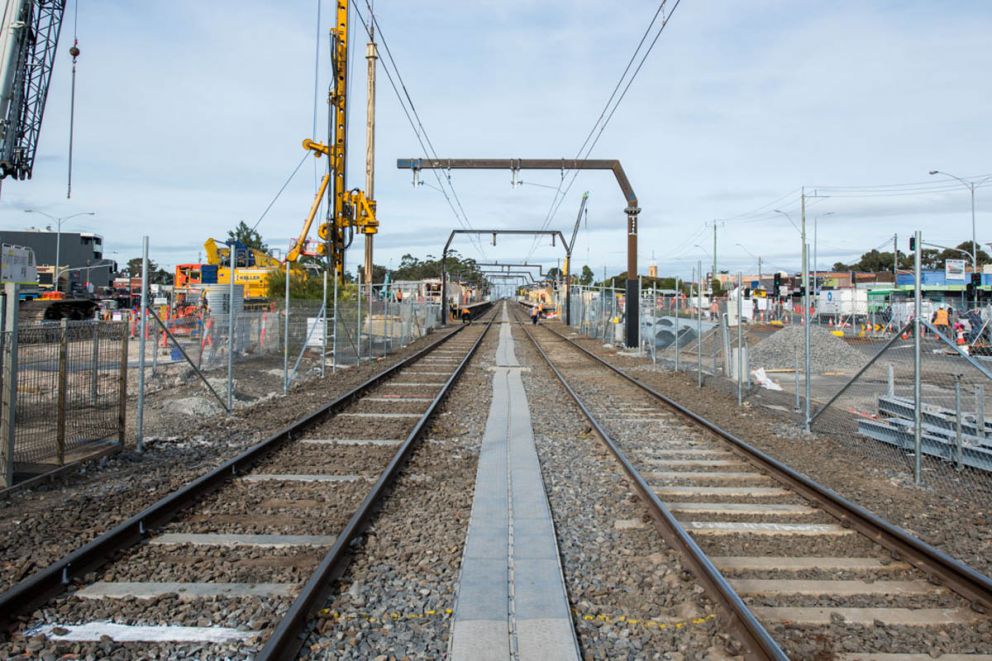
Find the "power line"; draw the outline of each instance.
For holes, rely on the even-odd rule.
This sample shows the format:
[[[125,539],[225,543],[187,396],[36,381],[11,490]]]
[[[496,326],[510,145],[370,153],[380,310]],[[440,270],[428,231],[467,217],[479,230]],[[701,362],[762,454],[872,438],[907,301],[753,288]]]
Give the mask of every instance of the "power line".
[[[676,0],[667,15],[663,13],[668,0],[663,0],[650,21],[604,107],[576,155],[576,160],[588,158],[606,129],[653,49],[672,16],[682,0]],[[563,176],[541,229],[545,229],[551,224],[581,171],[575,170],[563,192],[559,193],[564,180]],[[661,23],[649,45],[644,51],[632,73],[631,68],[641,51],[645,41],[657,22],[659,16],[663,16]],[[537,243],[536,238],[528,255],[529,259],[536,249]],[[625,78],[627,82],[618,97],[616,92],[623,85]],[[589,141],[593,134],[596,136],[591,143]]]
[[[355,4],[355,11],[370,38],[375,30],[387,56],[383,61],[383,69],[426,158],[438,160],[438,155],[414,104],[412,98],[400,72],[380,24],[368,1],[366,0],[366,5],[369,9],[370,24]],[[446,172],[444,180],[436,170],[432,169],[432,173],[438,182],[439,188],[460,225],[465,229],[473,229],[452,181],[450,172]],[[480,238],[472,236],[472,240],[481,254],[485,257]],[[445,179],[451,194],[446,190],[444,184]]]

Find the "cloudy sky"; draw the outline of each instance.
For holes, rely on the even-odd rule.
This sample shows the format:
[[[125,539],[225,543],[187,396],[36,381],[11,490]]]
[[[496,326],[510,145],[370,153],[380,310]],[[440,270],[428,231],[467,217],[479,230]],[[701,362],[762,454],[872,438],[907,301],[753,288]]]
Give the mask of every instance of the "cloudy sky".
[[[818,259],[822,267],[869,250],[920,228],[930,242],[956,244],[971,237],[968,190],[926,174],[936,168],[967,178],[992,173],[990,106],[992,3],[913,1],[683,0],[590,156],[621,159],[641,202],[639,264],[686,276],[697,260],[710,264],[714,218],[717,222],[719,268],[754,272],[759,254],[767,270],[799,268],[800,237],[777,207],[798,221],[800,187],[813,194],[808,217],[819,216]],[[312,0],[143,0],[139,3],[80,0],[75,165],[72,200],[65,191],[73,4],[70,0],[33,180],[2,185],[0,224],[23,229],[41,218],[23,213],[29,207],[60,216],[88,210],[97,215],[70,221],[65,228],[103,233],[109,254],[122,262],[139,253],[141,235],[150,235],[153,259],[167,266],[196,260],[204,239],[221,238],[241,219],[253,225],[303,157],[301,140],[313,135],[316,63],[318,138],[326,136],[327,30],[335,3]],[[436,152],[443,157],[572,158],[594,124],[658,5],[654,0],[472,0],[376,1],[375,10],[387,43]],[[380,69],[376,195],[382,227],[375,262],[395,266],[404,253],[438,255],[447,233],[460,222],[440,192],[427,185],[413,187],[410,172],[395,169],[396,158],[424,156],[389,82]],[[524,186],[510,187],[510,172],[454,172],[450,174],[469,225],[475,228],[536,228],[547,219],[561,172],[523,172]],[[583,173],[550,221],[550,227],[570,232],[583,190],[590,192],[588,224],[579,233],[574,262],[614,273],[625,269],[624,201],[609,173]],[[315,165],[308,160],[257,227],[272,246],[285,248],[302,223],[315,187]],[[355,19],[358,49],[352,80],[350,186],[364,184],[365,35]],[[557,262],[562,249],[526,239],[474,243],[463,237],[454,247],[481,260]],[[978,241],[992,241],[992,187],[977,190]],[[351,267],[361,260],[360,239],[349,253]]]

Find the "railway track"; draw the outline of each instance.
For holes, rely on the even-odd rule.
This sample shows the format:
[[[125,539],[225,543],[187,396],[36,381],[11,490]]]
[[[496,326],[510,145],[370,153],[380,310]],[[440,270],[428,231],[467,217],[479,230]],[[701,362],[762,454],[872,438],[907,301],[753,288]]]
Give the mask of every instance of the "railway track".
[[[685,554],[688,564],[723,612],[722,622],[745,644],[752,658],[883,659],[929,658],[944,654],[949,659],[992,659],[992,619],[985,613],[992,602],[992,580],[794,471],[629,376],[545,325],[535,328],[524,322],[525,333],[608,447],[647,506],[666,540]]]
[[[485,323],[456,328],[431,345],[376,376],[180,489],[0,595],[0,622],[9,634],[0,647],[0,655],[81,652],[162,658],[294,658],[307,635],[313,614],[324,604],[348,561],[351,545],[366,528],[405,463],[415,451],[424,429],[482,342],[492,322],[491,313]]]

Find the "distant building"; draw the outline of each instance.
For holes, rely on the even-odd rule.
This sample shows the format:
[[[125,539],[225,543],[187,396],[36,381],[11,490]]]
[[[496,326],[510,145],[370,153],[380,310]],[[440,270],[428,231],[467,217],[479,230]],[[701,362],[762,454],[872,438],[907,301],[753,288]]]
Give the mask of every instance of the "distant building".
[[[61,232],[59,258],[63,272],[62,280],[64,291],[73,286],[82,287],[87,281],[87,267],[89,267],[89,278],[94,287],[111,287],[114,272],[118,269],[112,260],[104,259],[103,242],[102,236],[92,233],[82,232]],[[31,248],[35,254],[36,263],[39,267],[55,265],[57,237],[58,232],[43,230],[0,230],[0,242]],[[51,273],[53,269],[39,268],[39,272]],[[50,276],[44,284],[50,284]],[[65,272],[65,269],[77,269]]]
[[[653,264],[648,266],[648,277],[654,278],[658,278],[658,269],[657,265]]]

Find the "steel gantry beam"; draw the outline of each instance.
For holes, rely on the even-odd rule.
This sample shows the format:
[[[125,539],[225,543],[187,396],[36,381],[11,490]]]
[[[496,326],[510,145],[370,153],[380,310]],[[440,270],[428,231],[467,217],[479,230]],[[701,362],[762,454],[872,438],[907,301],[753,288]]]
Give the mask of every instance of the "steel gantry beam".
[[[488,277],[493,276],[506,276],[504,275],[517,276],[529,279],[530,284],[538,282],[530,271],[503,271],[481,270],[480,272]]]
[[[628,205],[624,209],[627,219],[627,265],[625,293],[626,308],[625,341],[628,347],[636,347],[639,343],[639,326],[637,258],[637,237],[639,208],[637,198],[619,160],[559,159],[440,159],[398,159],[397,164],[398,169],[412,169],[416,178],[420,170],[431,169],[510,170],[514,172],[521,170],[605,170],[612,171]],[[566,288],[566,300],[570,297]]]
[[[544,272],[543,265],[539,264],[520,263],[480,262],[476,262],[476,266],[483,267],[497,267],[506,270],[513,268],[534,268],[538,269],[538,275],[542,278],[548,277],[548,274]]]
[[[473,230],[462,229],[458,230],[452,230],[443,248],[441,262],[442,267],[441,282],[442,289],[441,296],[442,305],[441,324],[446,326],[447,320],[447,315],[446,311],[448,306],[447,295],[447,279],[446,262],[450,247],[456,235],[463,234],[492,235],[494,243],[497,235],[501,234],[508,235],[552,236],[553,245],[556,239],[560,239],[562,244],[566,251],[566,257],[570,254],[568,245],[562,232],[555,230],[526,230],[492,229]]]

